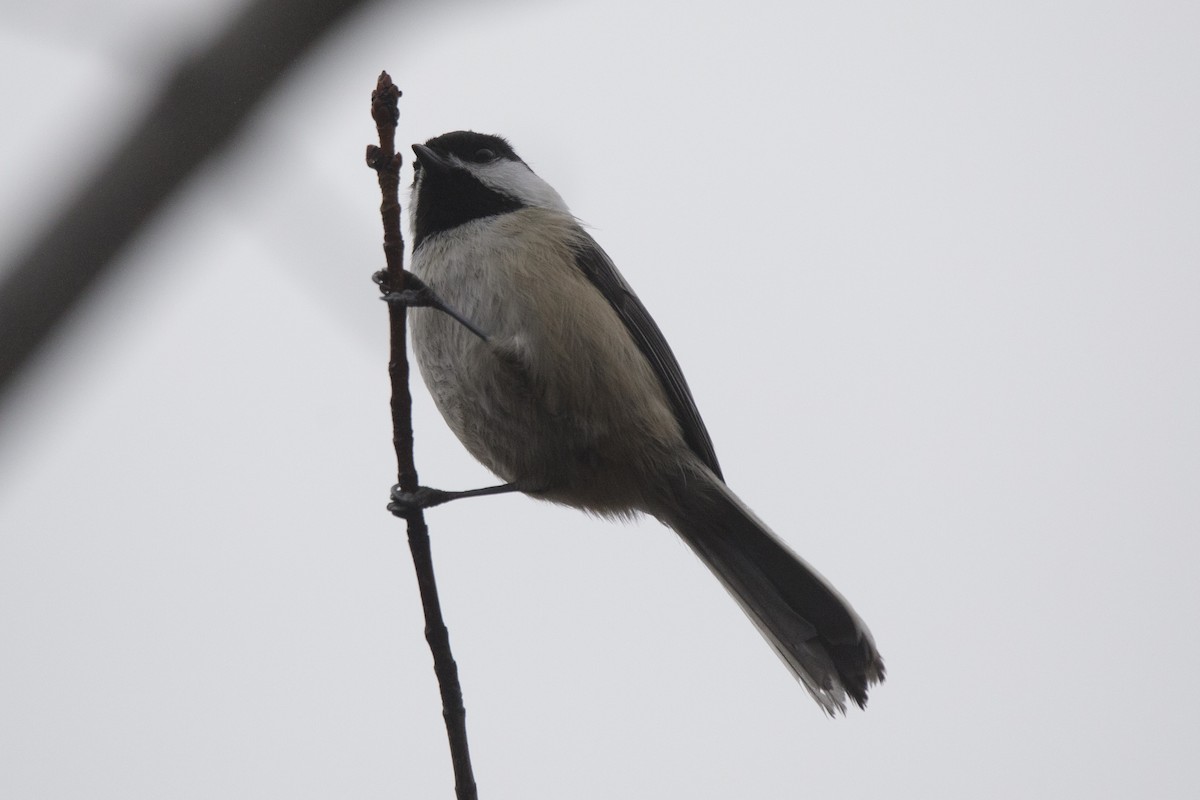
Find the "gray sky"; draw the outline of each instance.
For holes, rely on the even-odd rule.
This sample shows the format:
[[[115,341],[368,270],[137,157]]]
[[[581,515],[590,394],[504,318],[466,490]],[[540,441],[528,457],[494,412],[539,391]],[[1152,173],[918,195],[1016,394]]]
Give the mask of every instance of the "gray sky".
[[[1200,520],[1200,7],[1187,3],[610,3],[375,8],[343,29],[263,109],[233,152],[192,183],[6,405],[0,434],[0,795],[6,798],[451,797],[452,777],[403,527],[383,510],[393,469],[387,406],[386,313],[369,278],[381,264],[375,178],[362,164],[374,76],[386,67],[402,88],[402,142],[463,128],[502,133],[590,226],[663,327],[687,374],[732,488],[848,597],[872,629],[890,671],[865,712],[827,721],[705,569],[658,523],[612,524],[515,496],[466,502],[430,513],[439,583],[464,686],[477,780],[484,798],[1194,797],[1200,788],[1196,543]],[[117,0],[96,11],[49,3],[0,16],[0,88],[9,110],[0,142],[0,246],[10,252],[115,136],[174,56],[217,24],[223,5]],[[426,484],[463,489],[492,480],[456,443],[419,385],[414,387],[418,464]],[[63,140],[66,120],[84,123],[81,140]]]

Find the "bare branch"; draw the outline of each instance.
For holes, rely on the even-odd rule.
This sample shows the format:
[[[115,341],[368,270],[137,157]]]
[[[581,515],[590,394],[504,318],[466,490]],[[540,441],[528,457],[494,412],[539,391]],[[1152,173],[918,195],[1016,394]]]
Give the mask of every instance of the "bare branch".
[[[250,113],[286,71],[317,39],[364,0],[253,0],[206,48],[179,62],[130,135],[63,208],[27,251],[0,272],[0,397],[20,369],[75,304],[84,297],[122,248],[156,213],[180,185],[210,156],[227,144]]]

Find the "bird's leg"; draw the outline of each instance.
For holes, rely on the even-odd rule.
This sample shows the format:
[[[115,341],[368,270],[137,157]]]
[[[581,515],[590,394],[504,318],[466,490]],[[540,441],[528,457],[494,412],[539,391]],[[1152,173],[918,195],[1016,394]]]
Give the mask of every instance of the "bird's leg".
[[[445,491],[422,486],[412,493],[403,491],[399,485],[393,486],[391,490],[391,501],[388,506],[388,510],[398,517],[406,517],[410,514],[454,500],[472,497],[502,494],[519,490],[512,482],[499,485],[464,491]]]
[[[435,309],[448,315],[485,342],[489,341],[487,335],[459,312],[448,304],[429,287],[411,273],[405,273],[405,290],[393,292],[387,284],[386,273],[378,272],[372,277],[384,293],[381,299],[389,303],[397,303],[409,307],[426,307]]]

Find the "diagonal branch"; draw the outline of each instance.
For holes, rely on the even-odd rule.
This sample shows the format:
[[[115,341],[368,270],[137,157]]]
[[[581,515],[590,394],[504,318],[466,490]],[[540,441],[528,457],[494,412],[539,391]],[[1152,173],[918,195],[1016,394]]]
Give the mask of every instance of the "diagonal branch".
[[[422,511],[414,510],[407,514],[408,536],[426,621],[426,638],[432,652],[451,752],[458,800],[477,800],[477,791],[469,754],[461,687],[441,611],[434,575],[428,531]],[[382,72],[372,96],[372,115],[376,123],[380,144],[367,146],[367,164],[376,171],[382,196],[381,213],[384,231],[384,249],[387,269],[376,276],[384,295],[405,289],[404,244],[400,228],[399,185],[400,156],[395,152],[395,133],[400,92],[387,73]],[[389,303],[390,343],[389,374],[392,388],[391,407],[399,487],[406,492],[415,492],[419,485],[414,462],[406,336],[406,307],[399,303]]]
[[[363,0],[252,0],[208,46],[178,63],[127,139],[85,183],[25,252],[0,271],[0,395],[69,311],[84,296],[133,236],[151,219],[182,183],[211,155],[228,143],[265,95],[316,40]]]

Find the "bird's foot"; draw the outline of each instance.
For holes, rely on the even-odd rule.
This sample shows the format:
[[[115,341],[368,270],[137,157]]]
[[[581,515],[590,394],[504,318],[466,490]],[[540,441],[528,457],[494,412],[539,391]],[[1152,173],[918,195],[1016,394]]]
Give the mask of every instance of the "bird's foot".
[[[387,509],[399,517],[407,518],[411,515],[456,499],[505,493],[518,490],[513,484],[501,484],[501,485],[465,491],[447,491],[421,486],[412,492],[406,492],[398,485],[392,486],[390,500]]]
[[[405,273],[404,284],[405,288],[400,291],[391,290],[386,273],[378,272],[372,278],[383,290],[382,300],[407,307],[425,307],[435,309],[450,316],[486,343],[489,337],[463,315],[447,303],[429,287],[412,273]]]

